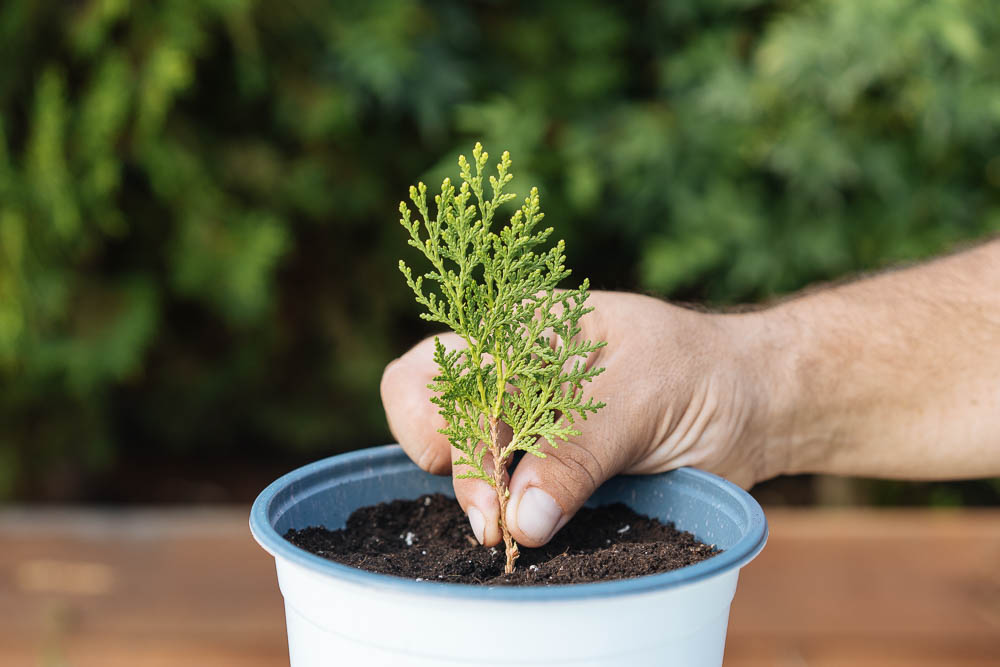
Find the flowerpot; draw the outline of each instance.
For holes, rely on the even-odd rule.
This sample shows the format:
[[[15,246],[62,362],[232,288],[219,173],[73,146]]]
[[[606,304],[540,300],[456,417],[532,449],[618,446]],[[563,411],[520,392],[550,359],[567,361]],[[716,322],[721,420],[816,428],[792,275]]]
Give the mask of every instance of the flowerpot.
[[[330,561],[294,546],[282,537],[288,529],[319,525],[340,529],[356,508],[394,499],[412,499],[435,492],[453,495],[451,478],[429,475],[410,462],[399,446],[390,445],[332,457],[295,470],[274,482],[254,501],[249,526],[258,543],[275,558],[279,585],[285,604],[291,667],[327,667],[331,665],[402,666],[556,665],[577,667],[605,665],[702,667],[721,665],[730,606],[740,569],[759,553],[768,537],[765,516],[756,501],[739,487],[706,472],[687,468],[656,475],[617,477],[605,483],[589,501],[593,506],[622,502],[639,513],[669,521],[723,552],[700,563],[665,573],[622,580],[561,586],[491,587],[410,580],[364,571]]]

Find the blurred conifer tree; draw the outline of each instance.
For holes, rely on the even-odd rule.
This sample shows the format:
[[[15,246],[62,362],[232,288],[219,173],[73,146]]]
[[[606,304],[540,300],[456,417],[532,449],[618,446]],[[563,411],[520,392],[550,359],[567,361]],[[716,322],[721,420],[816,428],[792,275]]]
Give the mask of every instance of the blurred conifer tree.
[[[818,280],[923,257],[1000,230],[1000,61],[991,50],[1000,40],[1000,15],[990,3],[903,0],[775,3],[739,0],[529,2],[165,0],[157,3],[102,0],[56,3],[9,0],[0,9],[0,496],[54,474],[80,476],[109,464],[125,450],[238,457],[290,448],[319,455],[385,440],[377,382],[383,363],[425,332],[408,330],[415,308],[397,278],[396,198],[415,173],[434,183],[473,139],[511,148],[520,186],[539,183],[550,217],[569,238],[580,275],[593,276],[594,287],[642,289],[719,304],[765,299]]]

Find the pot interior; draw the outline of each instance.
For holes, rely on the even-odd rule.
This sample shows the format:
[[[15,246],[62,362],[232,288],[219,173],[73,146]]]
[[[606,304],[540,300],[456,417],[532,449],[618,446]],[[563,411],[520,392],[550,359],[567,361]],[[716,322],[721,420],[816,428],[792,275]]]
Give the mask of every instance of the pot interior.
[[[332,529],[342,528],[350,514],[357,508],[395,499],[412,499],[428,493],[442,493],[453,497],[451,477],[429,475],[412,463],[397,444],[354,452],[325,459],[288,473],[266,489],[255,502],[251,518],[251,528],[258,541],[271,553],[300,551],[282,538],[288,529],[319,525]],[[607,481],[587,503],[593,507],[621,501],[639,513],[673,523],[680,529],[692,532],[700,540],[723,550],[723,554],[686,569],[694,569],[711,562],[711,569],[741,567],[758,553],[766,540],[767,528],[762,509],[751,496],[735,485],[719,477],[696,469],[684,468],[656,475],[622,476]]]

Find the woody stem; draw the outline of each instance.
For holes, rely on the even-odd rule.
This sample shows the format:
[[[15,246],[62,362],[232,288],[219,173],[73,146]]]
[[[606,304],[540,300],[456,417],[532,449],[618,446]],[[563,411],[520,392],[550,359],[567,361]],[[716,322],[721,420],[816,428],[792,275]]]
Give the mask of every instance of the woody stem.
[[[499,420],[491,416],[489,420],[490,428],[490,439],[489,448],[494,460],[493,473],[493,485],[498,499],[500,511],[499,516],[499,523],[502,533],[506,551],[505,575],[513,572],[515,562],[519,555],[518,546],[514,540],[506,524],[506,510],[509,499],[509,492],[505,472],[505,462],[501,460],[501,447],[499,441]]]

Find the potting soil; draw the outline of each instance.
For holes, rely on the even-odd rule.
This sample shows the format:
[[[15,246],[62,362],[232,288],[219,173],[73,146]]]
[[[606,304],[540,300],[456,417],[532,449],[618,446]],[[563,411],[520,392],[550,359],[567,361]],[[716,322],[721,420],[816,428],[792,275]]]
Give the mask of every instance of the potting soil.
[[[503,574],[505,559],[503,544],[490,548],[479,545],[457,501],[439,493],[412,500],[398,500],[358,509],[350,517],[345,528],[336,531],[317,526],[289,530],[284,536],[295,545],[326,558],[360,569],[417,580],[486,585],[553,585],[615,580],[669,571],[708,559],[721,551],[696,539],[691,533],[677,530],[673,524],[642,516],[621,503],[598,508],[584,508],[544,547],[533,549],[522,547],[513,574]]]

